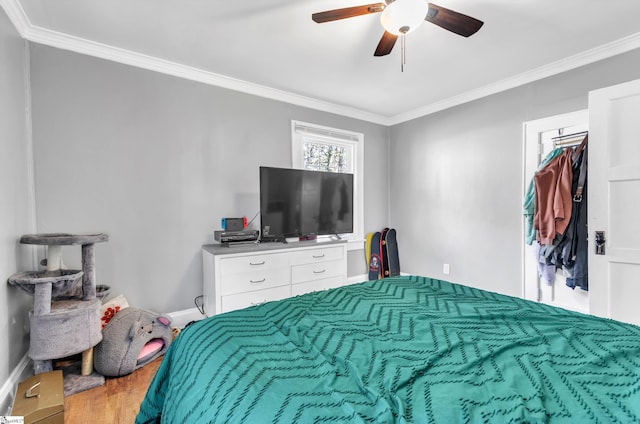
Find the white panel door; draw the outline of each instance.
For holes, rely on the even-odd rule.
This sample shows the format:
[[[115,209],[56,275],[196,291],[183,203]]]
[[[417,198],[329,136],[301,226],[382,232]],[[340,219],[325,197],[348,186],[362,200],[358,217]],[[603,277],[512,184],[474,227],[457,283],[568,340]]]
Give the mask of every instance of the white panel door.
[[[588,185],[589,269],[590,313],[640,325],[640,106],[640,80],[630,82],[594,91],[589,94],[589,162]],[[604,231],[604,254],[596,254],[595,231]]]

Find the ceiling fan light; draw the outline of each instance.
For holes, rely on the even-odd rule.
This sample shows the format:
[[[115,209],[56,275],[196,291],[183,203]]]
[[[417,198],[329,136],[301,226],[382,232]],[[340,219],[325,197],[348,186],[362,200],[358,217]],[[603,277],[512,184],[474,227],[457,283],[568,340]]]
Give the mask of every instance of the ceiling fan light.
[[[416,29],[421,25],[425,18],[429,8],[428,3],[424,0],[395,0],[384,9],[381,15],[381,23],[387,32],[397,35],[403,35]]]

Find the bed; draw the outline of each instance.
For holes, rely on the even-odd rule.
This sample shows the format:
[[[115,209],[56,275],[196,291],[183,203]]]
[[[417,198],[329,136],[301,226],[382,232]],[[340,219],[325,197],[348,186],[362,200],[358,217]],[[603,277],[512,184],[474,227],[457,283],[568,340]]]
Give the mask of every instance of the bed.
[[[640,422],[640,327],[433,279],[416,276],[404,276],[360,283],[265,304],[212,317],[187,326],[169,348],[140,407],[136,423],[465,423],[484,422],[619,423]]]

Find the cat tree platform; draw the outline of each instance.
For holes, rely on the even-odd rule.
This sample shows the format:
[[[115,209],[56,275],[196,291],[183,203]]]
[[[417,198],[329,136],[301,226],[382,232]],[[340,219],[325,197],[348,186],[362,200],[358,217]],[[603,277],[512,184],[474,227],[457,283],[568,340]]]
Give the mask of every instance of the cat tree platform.
[[[100,312],[102,304],[101,299],[96,297],[94,243],[108,241],[107,234],[76,235],[60,233],[25,235],[19,240],[23,244],[42,245],[47,246],[46,271],[24,272],[12,275],[7,282],[34,296],[34,305],[30,315],[30,343],[29,356],[34,362],[34,374],[52,371],[52,360],[63,358],[82,352],[81,376],[70,376],[71,382],[65,376],[65,394],[69,394],[104,384],[104,377],[93,372],[93,349],[102,339]],[[61,255],[63,246],[80,245],[82,249],[82,270],[70,270],[64,269]],[[82,280],[82,297],[62,297],[78,284]]]

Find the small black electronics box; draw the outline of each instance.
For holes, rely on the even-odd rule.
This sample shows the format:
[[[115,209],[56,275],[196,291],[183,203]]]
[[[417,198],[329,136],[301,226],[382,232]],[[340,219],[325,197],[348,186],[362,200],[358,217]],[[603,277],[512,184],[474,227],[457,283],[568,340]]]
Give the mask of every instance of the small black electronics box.
[[[250,242],[254,242],[258,240],[259,234],[260,233],[256,230],[226,231],[224,230],[215,230],[214,233],[214,239],[219,242],[224,244],[233,243]]]

